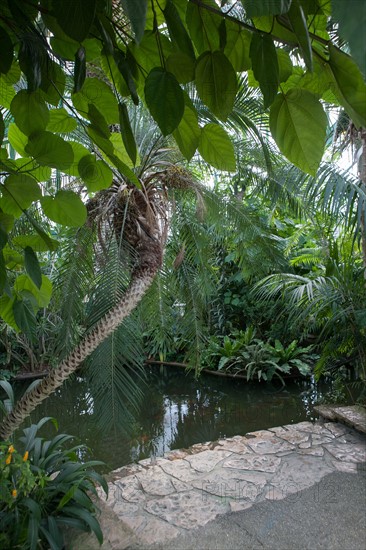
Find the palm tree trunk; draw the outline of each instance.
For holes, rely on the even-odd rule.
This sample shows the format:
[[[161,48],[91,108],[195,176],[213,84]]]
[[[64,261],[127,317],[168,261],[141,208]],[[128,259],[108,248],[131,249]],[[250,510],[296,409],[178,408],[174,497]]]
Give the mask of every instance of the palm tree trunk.
[[[34,389],[27,393],[19,400],[14,408],[5,418],[0,428],[0,437],[7,440],[21,424],[38,405],[58,388],[103,341],[111,335],[114,331],[133,310],[142,298],[154,279],[157,272],[161,265],[162,255],[162,245],[151,240],[139,249],[139,264],[132,274],[131,281],[124,295],[117,305],[113,308],[99,321],[91,332],[87,334],[78,346],[53,370]]]

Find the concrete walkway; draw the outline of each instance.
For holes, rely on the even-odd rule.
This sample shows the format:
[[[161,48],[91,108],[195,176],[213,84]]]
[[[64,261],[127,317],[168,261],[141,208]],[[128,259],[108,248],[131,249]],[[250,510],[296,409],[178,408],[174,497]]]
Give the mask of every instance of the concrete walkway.
[[[162,458],[141,461],[114,471],[109,484],[109,497],[103,506],[101,521],[105,537],[102,549],[147,548],[154,544],[158,548],[192,549],[271,548],[282,550],[297,548],[318,548],[350,550],[365,550],[365,476],[362,472],[366,457],[365,436],[340,424],[302,422],[193,446],[188,450],[172,451]],[[100,547],[89,537],[80,537],[73,547],[79,550]]]

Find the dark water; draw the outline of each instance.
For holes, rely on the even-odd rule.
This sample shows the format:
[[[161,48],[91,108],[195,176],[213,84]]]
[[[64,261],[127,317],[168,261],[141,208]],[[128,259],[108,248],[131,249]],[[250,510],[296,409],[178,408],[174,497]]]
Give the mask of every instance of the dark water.
[[[97,404],[84,380],[78,378],[44,402],[32,417],[33,422],[46,415],[57,418],[60,431],[74,435],[91,449],[85,453],[85,458],[102,459],[106,464],[105,472],[150,456],[161,456],[168,450],[188,447],[195,443],[214,440],[227,436],[243,435],[247,432],[312,419],[312,404],[320,395],[320,389],[309,381],[291,382],[284,388],[263,384],[245,382],[205,375],[197,380],[183,370],[170,367],[153,367],[147,373],[146,382],[138,381],[144,395],[134,417],[118,424],[100,427],[98,423]],[[53,436],[50,425],[50,432],[42,435]]]

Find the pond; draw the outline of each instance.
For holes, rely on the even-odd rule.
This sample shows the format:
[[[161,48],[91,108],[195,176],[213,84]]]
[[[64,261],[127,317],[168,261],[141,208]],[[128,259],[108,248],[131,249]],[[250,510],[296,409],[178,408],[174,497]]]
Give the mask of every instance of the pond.
[[[311,381],[299,381],[288,383],[285,387],[240,381],[203,374],[197,381],[191,373],[175,368],[154,366],[147,369],[146,380],[136,379],[142,391],[142,398],[136,411],[127,420],[101,427],[99,423],[101,410],[82,377],[75,379],[45,401],[32,416],[32,422],[44,416],[54,416],[58,421],[60,431],[74,435],[91,450],[84,457],[102,460],[106,463],[105,472],[144,458],[159,456],[172,449],[185,448],[195,443],[209,441],[271,427],[313,419],[312,405],[321,394],[321,389]],[[53,436],[51,430],[46,436]]]

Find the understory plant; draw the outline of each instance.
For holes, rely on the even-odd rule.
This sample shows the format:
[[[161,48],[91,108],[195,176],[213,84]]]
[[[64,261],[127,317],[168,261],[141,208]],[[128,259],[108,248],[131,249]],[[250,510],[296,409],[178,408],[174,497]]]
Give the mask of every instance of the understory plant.
[[[254,327],[249,327],[244,331],[240,331],[232,336],[212,337],[209,342],[204,356],[203,367],[224,370],[229,373],[246,375],[247,380],[261,380],[270,381],[275,377],[279,378],[283,384],[282,374],[299,374],[305,377],[311,373],[311,367],[318,357],[313,351],[313,346],[301,347],[295,339],[288,346],[284,346],[279,340],[275,340],[274,345],[255,337],[255,331]]]
[[[94,533],[101,545],[103,537],[96,515],[97,508],[92,498],[97,496],[97,484],[107,493],[108,489],[106,482],[100,474],[94,471],[94,467],[104,464],[99,461],[82,462],[81,458],[85,453],[85,448],[82,444],[67,449],[63,448],[72,440],[72,436],[65,434],[57,434],[51,441],[38,436],[39,429],[50,420],[57,425],[54,419],[47,417],[23,430],[23,436],[15,443],[4,441],[0,443],[0,548],[44,549],[61,550],[64,546],[65,527]]]

